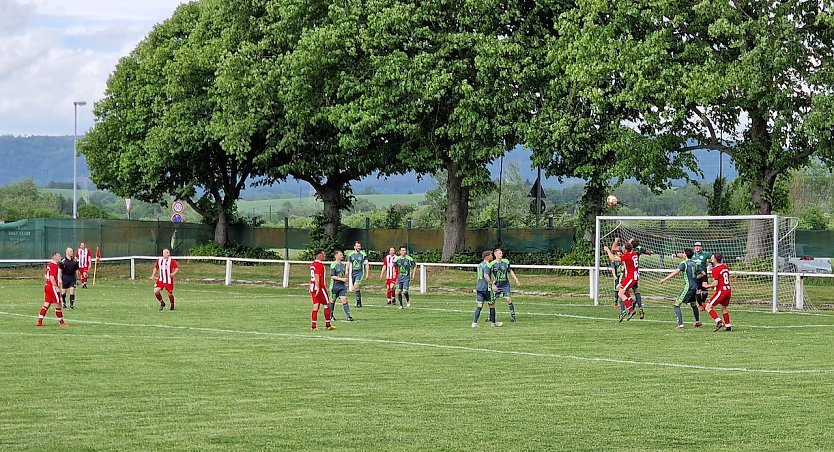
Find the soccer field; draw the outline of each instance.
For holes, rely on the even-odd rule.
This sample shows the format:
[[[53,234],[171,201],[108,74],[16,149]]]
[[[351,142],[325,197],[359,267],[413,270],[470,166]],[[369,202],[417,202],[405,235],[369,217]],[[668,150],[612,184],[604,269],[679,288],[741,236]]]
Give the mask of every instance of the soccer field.
[[[158,311],[149,281],[105,281],[80,293],[76,309],[66,313],[70,328],[59,328],[50,309],[45,328],[34,327],[43,292],[37,280],[0,280],[0,331],[4,361],[0,378],[0,449],[238,450],[243,449],[342,450],[444,450],[681,449],[769,450],[830,449],[834,443],[834,313],[774,314],[736,309],[731,333],[691,328],[691,312],[684,311],[688,329],[675,332],[671,306],[658,303],[647,304],[647,318],[618,324],[613,307],[592,307],[587,299],[558,300],[520,295],[516,300],[519,322],[509,324],[506,304],[497,305],[502,328],[490,328],[484,311],[479,329],[469,327],[474,303],[464,294],[415,294],[410,310],[387,307],[378,290],[365,292],[364,309],[351,308],[355,322],[337,321],[337,331],[309,331],[310,299],[303,289],[180,283],[176,311]],[[345,317],[337,306],[337,320]]]

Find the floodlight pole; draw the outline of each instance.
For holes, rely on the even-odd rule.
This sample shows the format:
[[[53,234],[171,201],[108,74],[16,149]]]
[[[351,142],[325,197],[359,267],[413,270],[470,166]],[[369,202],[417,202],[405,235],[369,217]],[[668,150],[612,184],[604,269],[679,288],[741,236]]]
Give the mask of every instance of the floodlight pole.
[[[77,136],[77,116],[78,106],[86,106],[86,101],[73,101],[74,109],[74,128],[73,167],[73,219],[78,219],[77,206]]]

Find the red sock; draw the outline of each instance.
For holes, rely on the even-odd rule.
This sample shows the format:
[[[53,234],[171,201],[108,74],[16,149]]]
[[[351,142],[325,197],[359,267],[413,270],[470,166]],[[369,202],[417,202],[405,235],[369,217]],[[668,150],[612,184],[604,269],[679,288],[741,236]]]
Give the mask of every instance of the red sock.
[[[174,295],[169,293],[168,297],[170,304],[171,308],[174,308],[174,304],[175,300]]]
[[[82,277],[82,283],[85,284],[87,283],[87,279],[86,272]]]
[[[63,322],[64,321],[63,316],[62,309],[60,304],[56,303],[56,307],[55,310],[56,316],[60,322]]]
[[[724,312],[723,315],[723,320],[725,324],[725,325],[729,326],[730,324],[730,316],[729,312]]]
[[[156,293],[155,295],[156,299],[161,303],[159,304],[164,304],[163,301],[163,299],[161,293]]]
[[[46,314],[48,309],[47,307],[42,307],[39,314],[39,321],[42,321]]]
[[[315,309],[311,312],[312,328],[316,328],[317,326],[317,322],[318,310]]]
[[[713,319],[717,321],[718,319],[718,315],[714,309],[710,308],[708,312],[708,313]]]
[[[389,300],[393,298],[394,294],[393,291],[394,293],[393,289],[389,288],[387,292],[387,297]]]
[[[632,308],[633,302],[633,301],[630,297],[625,300],[625,306],[626,310],[630,312],[634,309]]]
[[[330,327],[331,325],[330,319],[331,317],[330,309],[327,305],[326,307],[325,305],[324,312],[326,319],[326,327]]]

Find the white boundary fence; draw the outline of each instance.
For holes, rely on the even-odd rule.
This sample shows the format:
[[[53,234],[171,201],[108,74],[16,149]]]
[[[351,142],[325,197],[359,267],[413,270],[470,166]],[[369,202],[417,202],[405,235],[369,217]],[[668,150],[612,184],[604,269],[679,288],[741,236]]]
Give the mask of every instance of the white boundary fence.
[[[310,262],[295,260],[278,260],[220,257],[192,256],[172,256],[175,260],[186,261],[212,261],[225,263],[225,272],[224,285],[232,285],[234,262],[277,264],[283,266],[281,286],[285,288],[289,287],[291,265],[298,265],[309,266]],[[608,267],[600,267],[596,272],[592,266],[515,265],[514,265],[513,269],[568,270],[588,272],[589,288],[588,297],[595,300],[594,305],[599,306],[596,279],[598,274],[608,271]],[[834,278],[834,274],[800,273],[779,272],[778,276],[795,278],[795,307],[800,310],[804,309],[804,280],[809,277],[818,278]],[[420,293],[428,292],[427,268],[431,267],[442,268],[477,268],[478,264],[432,263],[417,263]],[[156,261],[160,256],[127,256],[102,258],[98,262],[111,262],[130,261],[130,278],[135,281],[137,261]],[[28,264],[47,263],[49,259],[32,259],[28,260],[0,259],[0,264]],[[733,272],[740,275],[772,276],[772,272]],[[641,273],[645,272],[660,273],[668,273],[672,270],[652,269],[641,269]],[[382,262],[369,262],[372,267],[381,268]]]

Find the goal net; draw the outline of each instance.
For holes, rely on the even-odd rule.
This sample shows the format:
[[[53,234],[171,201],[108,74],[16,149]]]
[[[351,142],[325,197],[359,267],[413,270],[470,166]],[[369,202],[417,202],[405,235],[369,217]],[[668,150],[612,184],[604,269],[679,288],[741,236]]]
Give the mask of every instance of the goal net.
[[[797,222],[794,218],[774,216],[719,216],[713,217],[598,217],[596,223],[596,266],[598,275],[594,297],[596,304],[614,303],[614,280],[609,267],[611,263],[603,247],[610,246],[616,237],[623,243],[635,238],[648,253],[640,255],[640,271],[639,288],[644,300],[673,301],[680,292],[683,283],[682,274],[662,285],[658,281],[677,267],[682,260],[671,255],[683,252],[684,248],[692,248],[695,242],[701,242],[704,251],[722,254],[731,271],[733,294],[732,303],[773,308],[772,311],[811,308],[801,291],[797,301],[796,277],[778,274],[796,254],[794,234]]]

